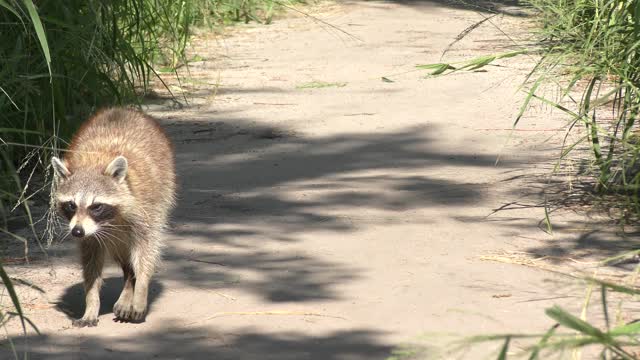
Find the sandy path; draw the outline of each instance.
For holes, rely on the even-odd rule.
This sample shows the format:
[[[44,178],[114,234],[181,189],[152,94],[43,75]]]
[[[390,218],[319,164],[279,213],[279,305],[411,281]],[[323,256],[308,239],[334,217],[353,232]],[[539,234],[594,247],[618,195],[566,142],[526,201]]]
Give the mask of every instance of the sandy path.
[[[190,92],[190,106],[171,110],[163,102],[148,109],[166,124],[176,144],[181,191],[164,263],[152,288],[152,309],[145,324],[120,324],[112,322],[111,308],[121,284],[117,270],[109,268],[103,298],[104,310],[97,328],[74,330],[65,314],[45,302],[64,301],[60,307],[78,315],[82,310],[79,267],[69,264],[69,253],[64,245],[54,248],[52,268],[35,265],[19,273],[47,290],[46,297],[23,289],[29,314],[46,335],[29,340],[34,358],[275,359],[385,359],[396,345],[412,341],[427,331],[470,333],[544,330],[551,324],[543,316],[543,309],[556,301],[578,306],[581,298],[568,296],[566,289],[544,282],[552,276],[536,269],[478,260],[478,256],[493,251],[532,248],[548,237],[536,227],[543,214],[539,207],[502,212],[488,217],[492,210],[512,201],[533,202],[541,201],[528,176],[546,170],[552,144],[542,142],[552,134],[547,131],[518,132],[504,150],[501,164],[493,166],[520,103],[515,91],[528,67],[519,60],[509,61],[507,67],[426,80],[421,72],[410,72],[415,64],[438,61],[442,51],[460,31],[482,18],[478,13],[445,3],[415,2],[359,2],[325,5],[312,10],[318,16],[355,36],[351,37],[301,17],[280,18],[272,26],[243,26],[230,37],[201,39],[195,51],[206,59],[194,64],[183,84]],[[484,27],[454,46],[449,60],[492,52],[507,43],[493,27]],[[537,130],[555,129],[557,121],[530,117],[522,128]],[[525,20],[506,16],[494,22],[514,31]],[[323,88],[300,88],[314,81],[340,84]],[[380,81],[386,75],[395,82]]]

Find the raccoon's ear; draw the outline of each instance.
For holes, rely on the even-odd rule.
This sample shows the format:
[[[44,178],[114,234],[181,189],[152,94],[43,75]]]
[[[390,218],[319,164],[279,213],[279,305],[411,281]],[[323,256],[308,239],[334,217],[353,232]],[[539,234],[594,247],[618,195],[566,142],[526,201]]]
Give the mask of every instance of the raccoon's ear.
[[[71,174],[67,167],[65,165],[61,160],[54,156],[53,158],[52,156],[51,163],[55,174],[59,179],[66,180]]]
[[[128,162],[126,158],[122,156],[118,156],[108,165],[105,171],[105,175],[113,177],[116,182],[122,182],[125,178],[127,174],[128,166]]]

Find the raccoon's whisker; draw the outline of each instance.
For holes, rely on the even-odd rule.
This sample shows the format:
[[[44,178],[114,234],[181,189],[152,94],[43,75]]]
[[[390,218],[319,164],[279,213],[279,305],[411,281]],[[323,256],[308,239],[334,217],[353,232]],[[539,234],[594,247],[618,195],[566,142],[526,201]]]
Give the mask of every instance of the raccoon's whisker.
[[[113,240],[113,239],[106,238],[106,240],[111,246],[115,248],[117,246]]]
[[[94,235],[98,241],[104,241],[104,232],[102,231],[97,231]]]
[[[110,239],[105,236],[105,234],[101,234],[101,239],[103,239],[105,246],[108,245],[114,246],[115,248],[115,243]]]
[[[105,228],[111,228],[116,229],[121,231],[125,231],[127,230],[122,230],[122,228],[131,228],[131,226],[129,225],[119,225],[105,224],[101,226]]]
[[[104,249],[108,249],[107,248],[106,240],[104,238],[104,234],[100,232],[98,232],[94,234],[94,235],[98,241],[99,245]]]
[[[115,234],[110,231],[104,231],[100,233],[107,238],[112,238],[117,241],[121,243],[126,245],[126,242],[119,237],[118,234]],[[119,233],[125,233],[124,231],[120,231]]]
[[[105,237],[103,238],[110,240],[113,245],[115,245],[115,242],[119,242],[126,245],[126,242],[120,238],[108,232],[104,232],[101,234]]]
[[[125,241],[120,238],[120,237],[115,234],[108,232],[104,234],[106,235],[106,236],[114,239],[123,243],[125,243]]]
[[[97,242],[99,247],[102,248],[103,248],[102,244],[99,237],[95,236],[94,237],[95,241]],[[91,258],[92,260],[92,262],[95,256],[93,253]]]
[[[102,237],[101,236],[103,247],[104,249],[108,249],[108,246],[109,244],[106,238]]]
[[[94,236],[96,240],[97,241],[99,246],[102,248],[104,248],[103,244],[101,240],[101,236],[100,238],[99,234],[95,233]]]
[[[127,233],[128,231],[124,229],[122,229],[106,227],[103,226],[104,231],[103,229],[102,231],[106,233]]]
[[[115,227],[126,228],[133,229],[137,227],[142,227],[149,228],[150,226],[148,222],[142,219],[138,219],[133,222],[134,223],[126,224],[105,224],[102,226]]]
[[[127,233],[127,231],[121,229],[111,228],[108,226],[103,226],[99,232],[104,238],[113,239],[114,241],[118,241],[124,244],[126,244],[127,243],[114,233],[114,232],[121,233]]]
[[[104,227],[129,227],[132,225],[126,224],[117,224],[109,223],[105,223],[101,225]]]
[[[133,226],[129,224],[103,224],[102,227],[104,228],[117,229],[123,231],[129,231],[135,226]]]

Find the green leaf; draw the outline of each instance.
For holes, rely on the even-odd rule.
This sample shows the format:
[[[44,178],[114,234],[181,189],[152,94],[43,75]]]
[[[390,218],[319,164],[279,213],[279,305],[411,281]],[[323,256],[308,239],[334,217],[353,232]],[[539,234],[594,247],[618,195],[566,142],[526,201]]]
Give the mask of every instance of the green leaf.
[[[604,286],[614,291],[615,291],[631,295],[636,295],[640,294],[640,290],[638,289],[625,286],[598,279],[590,277],[585,277],[584,279]]]
[[[394,81],[386,77],[382,77],[381,80],[384,82],[391,83],[395,82]]]
[[[40,335],[41,333],[37,326],[29,318],[25,316],[24,319],[36,332],[36,333]],[[7,312],[7,314],[15,316],[19,316],[17,313],[13,312]]]
[[[18,18],[21,19],[20,15],[17,12],[11,5],[4,0],[0,0],[0,6],[5,8],[13,14]]]
[[[17,294],[13,285],[9,277],[4,270],[2,266],[2,262],[0,260],[0,278],[3,282],[9,294],[13,304],[20,318],[24,334],[26,335],[26,331],[25,318],[23,312],[21,308]]]
[[[579,118],[578,114],[570,110],[566,107],[559,104],[555,102],[534,94],[532,94],[532,97],[543,102],[556,108],[572,116],[572,117]]]
[[[640,1],[635,1],[634,18],[634,31],[637,37],[640,32]]]
[[[451,64],[447,63],[442,63],[426,64],[416,65],[417,69],[434,70],[430,75],[438,75],[443,73],[448,70],[476,70],[485,66],[498,59],[508,58],[527,53],[530,52],[527,50],[521,50],[500,54],[486,55],[475,58],[462,63],[465,64],[457,68]]]
[[[34,4],[32,0],[23,0],[24,5],[27,9],[34,27],[47,63],[50,78],[52,76],[51,63],[51,57],[49,47],[44,29],[40,18]],[[52,79],[49,80],[52,81]]]
[[[552,223],[550,220],[549,208],[546,197],[545,195],[544,212],[544,222],[546,226],[546,232],[551,235],[553,235],[553,228]]]
[[[617,327],[608,332],[608,334],[612,336],[629,335],[636,335],[640,334],[640,321],[636,322],[635,322]]]
[[[520,55],[527,54],[531,51],[524,49],[526,50],[513,51],[513,52],[501,54],[497,56],[498,59],[502,59],[514,57]]]
[[[559,324],[555,324],[547,331],[538,343],[534,347],[530,357],[529,356],[529,360],[533,360],[538,359],[538,357],[540,350],[544,348],[548,341],[553,335],[555,331],[559,326]]]
[[[497,59],[497,57],[495,56],[485,56],[487,57],[482,57],[470,62],[467,66],[466,64],[462,69],[475,70],[483,67],[489,64]]]
[[[596,161],[601,165],[602,154],[598,132],[595,114],[595,111],[592,118],[592,120],[586,124],[590,130],[592,149],[596,158]],[[590,82],[585,92],[584,97],[584,101],[582,105],[582,111],[581,115],[587,118],[589,112],[592,110],[590,106],[591,96],[594,88],[597,81],[597,77],[593,77]]]
[[[499,354],[497,360],[506,360],[507,356],[507,354],[511,337],[507,336],[505,340],[504,345],[503,345]]]
[[[415,67],[419,69],[426,69],[424,70],[436,69],[446,65],[448,66],[450,64],[440,63],[436,63],[432,64],[428,64],[416,65]]]
[[[43,133],[39,131],[23,129],[5,128],[0,128],[0,133],[24,133],[33,134],[42,135]]]
[[[533,97],[535,97],[535,93],[541,83],[541,79],[538,79],[534,84],[530,90],[528,91],[527,96],[524,101],[520,108],[519,112],[514,122],[513,127],[515,128],[527,109],[530,102]]]
[[[610,337],[601,331],[585,321],[567,312],[558,306],[547,309],[545,312],[548,316],[555,320],[560,324],[566,327],[577,331],[583,334],[591,336],[599,339],[606,343],[610,343]]]
[[[447,63],[431,73],[431,75],[439,75],[443,73],[447,70],[451,69],[455,69],[454,67],[450,66]]]
[[[450,64],[444,63],[438,63],[434,64],[431,64],[417,65],[416,68],[421,69],[429,70],[433,70],[430,75],[439,75],[443,73],[448,70],[455,70],[456,68]]]
[[[331,82],[317,81],[313,81],[311,82],[299,85],[295,88],[299,89],[318,88],[320,88],[337,87],[337,88],[344,87],[348,84],[344,82]]]

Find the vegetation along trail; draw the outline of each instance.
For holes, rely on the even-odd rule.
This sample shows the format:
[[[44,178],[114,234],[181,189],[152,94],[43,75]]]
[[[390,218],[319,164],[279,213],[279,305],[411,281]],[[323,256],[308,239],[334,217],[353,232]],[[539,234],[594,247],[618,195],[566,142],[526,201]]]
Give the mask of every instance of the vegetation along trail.
[[[595,236],[578,215],[555,214],[558,225],[551,236],[545,231],[542,187],[562,140],[561,122],[543,108],[529,113],[515,132],[509,132],[524,96],[516,91],[534,62],[524,57],[504,60],[482,71],[427,78],[415,65],[435,62],[463,30],[494,13],[452,2],[438,1],[351,1],[319,4],[305,9],[313,18],[293,12],[266,25],[241,25],[224,35],[198,34],[191,50],[197,57],[181,80],[168,86],[176,94],[186,94],[180,105],[164,96],[162,89],[144,108],[164,124],[176,145],[179,196],[162,265],[151,286],[150,312],[144,324],[115,323],[111,309],[121,289],[121,273],[113,266],[107,269],[98,327],[74,329],[69,318],[81,315],[83,302],[80,270],[69,241],[52,247],[49,266],[35,263],[10,269],[13,274],[40,286],[45,293],[19,285],[23,307],[43,334],[28,339],[33,358],[212,359],[387,359],[398,346],[416,342],[426,333],[475,334],[546,331],[552,324],[543,311],[556,302],[575,312],[581,309],[584,292],[559,274],[538,269],[517,254],[554,255],[549,267],[583,253],[608,251],[599,241],[585,242],[585,237]],[[528,26],[522,10],[503,3],[492,10],[502,12],[450,47],[443,59],[453,61],[501,51],[513,44],[502,32],[516,36]],[[430,343],[442,344],[434,334]]]

